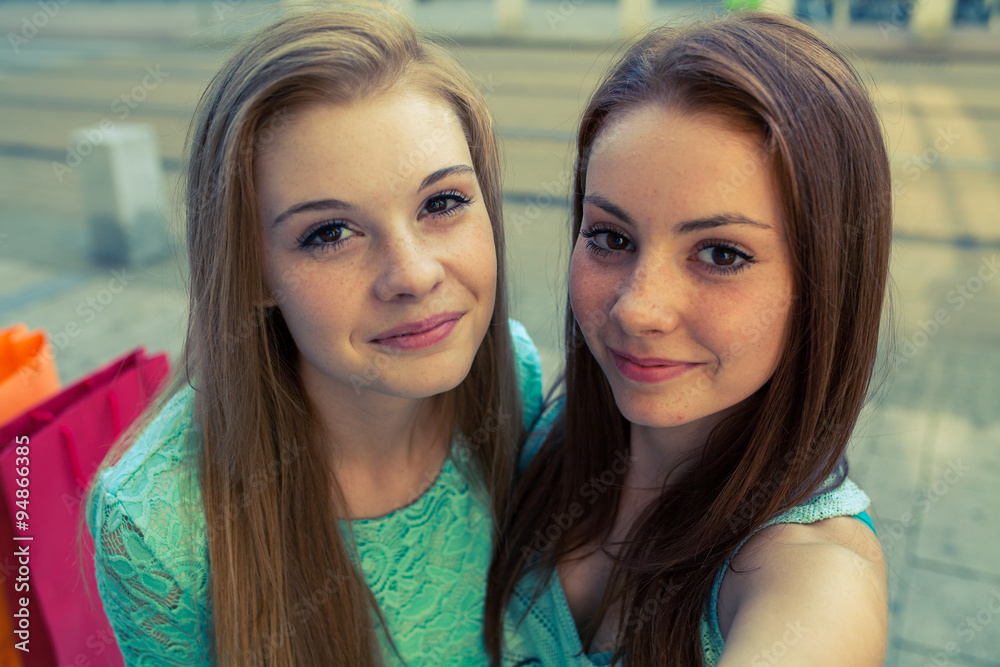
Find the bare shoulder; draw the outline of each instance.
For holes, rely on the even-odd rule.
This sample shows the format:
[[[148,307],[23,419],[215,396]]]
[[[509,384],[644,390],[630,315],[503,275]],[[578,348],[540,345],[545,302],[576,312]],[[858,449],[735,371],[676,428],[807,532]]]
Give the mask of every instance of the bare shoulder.
[[[879,540],[867,526],[853,517],[838,517],[806,525],[780,524],[763,529],[746,543],[725,575],[719,597],[719,621],[726,643],[721,665],[769,664],[768,657],[781,657],[785,665],[881,665],[884,659],[888,609],[885,568]]]

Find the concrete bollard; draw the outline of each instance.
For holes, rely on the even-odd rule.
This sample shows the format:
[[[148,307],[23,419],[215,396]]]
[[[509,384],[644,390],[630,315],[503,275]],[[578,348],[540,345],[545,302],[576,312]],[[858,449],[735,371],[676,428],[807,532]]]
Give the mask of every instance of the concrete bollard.
[[[927,44],[939,43],[949,34],[954,20],[955,0],[919,0],[914,4],[909,23],[910,29],[920,42]]]
[[[499,30],[503,33],[515,33],[521,31],[525,25],[526,0],[493,0],[495,11],[495,16]]]
[[[760,10],[772,13],[788,16],[794,16],[795,12],[795,0],[761,0],[760,5]]]
[[[631,35],[646,27],[652,19],[652,12],[654,4],[654,0],[618,0],[620,30],[626,35]]]
[[[833,0],[832,25],[835,30],[845,30],[851,27],[850,0]]]
[[[761,11],[770,12],[773,14],[780,14],[783,16],[795,16],[795,0],[761,0],[760,7]]]
[[[156,134],[152,126],[139,124],[119,124],[109,128],[84,128],[73,131],[70,136],[71,145],[91,144],[91,154],[83,159],[77,169],[90,230],[91,256],[99,263],[121,266],[146,263],[163,257],[168,251],[168,236],[166,223],[163,217],[165,188]]]

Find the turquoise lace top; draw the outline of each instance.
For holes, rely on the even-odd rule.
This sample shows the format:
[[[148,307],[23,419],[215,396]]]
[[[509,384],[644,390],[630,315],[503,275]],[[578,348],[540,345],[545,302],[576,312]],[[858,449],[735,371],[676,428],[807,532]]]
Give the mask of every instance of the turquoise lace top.
[[[106,470],[98,479],[87,519],[94,541],[98,589],[127,665],[211,665],[212,624],[209,606],[208,558],[204,519],[197,485],[190,485],[184,442],[191,425],[192,392],[187,388],[172,399],[116,465]],[[487,665],[482,639],[482,620],[492,532],[490,513],[484,499],[449,457],[431,488],[411,504],[376,519],[349,522],[358,545],[361,570],[378,603],[397,648],[409,665]],[[537,350],[521,324],[510,321],[526,428],[536,420],[541,408],[541,369]],[[386,664],[400,663],[383,638]]]
[[[592,654],[585,653],[558,576],[553,574],[537,599],[531,603],[539,579],[537,573],[530,573],[518,583],[507,613],[508,626],[505,630],[504,665],[521,665],[604,667],[610,664],[611,652]],[[793,523],[806,524],[837,516],[854,515],[871,525],[865,510],[871,502],[866,494],[848,479],[839,486],[763,524],[757,530],[778,523]],[[736,551],[716,575],[709,608],[702,618],[701,629],[704,665],[714,667],[721,657],[724,642],[718,621],[718,595],[724,575]],[[563,405],[561,400],[548,408],[532,430],[519,462],[519,471],[523,472],[544,441]],[[523,618],[515,628],[513,623]]]

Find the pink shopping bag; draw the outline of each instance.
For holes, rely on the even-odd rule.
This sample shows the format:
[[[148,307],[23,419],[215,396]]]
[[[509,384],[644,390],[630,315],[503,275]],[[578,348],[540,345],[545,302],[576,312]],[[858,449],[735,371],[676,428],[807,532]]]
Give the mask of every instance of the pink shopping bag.
[[[94,575],[93,546],[87,530],[80,530],[85,490],[111,446],[155,398],[170,373],[166,354],[148,357],[141,348],[118,359],[0,428],[0,550],[0,565],[4,572],[16,642],[27,638],[29,650],[21,654],[24,667],[59,665],[120,666],[124,663],[99,598]]]

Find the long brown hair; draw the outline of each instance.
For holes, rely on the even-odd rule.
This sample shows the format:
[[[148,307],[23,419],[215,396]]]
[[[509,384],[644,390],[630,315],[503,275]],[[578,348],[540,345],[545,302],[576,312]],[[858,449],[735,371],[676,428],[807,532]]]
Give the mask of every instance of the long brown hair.
[[[813,496],[829,480],[846,476],[845,449],[873,378],[891,241],[891,190],[888,160],[878,117],[852,65],[811,30],[791,20],[766,14],[731,14],[684,28],[657,28],[630,48],[607,74],[589,102],[580,125],[574,185],[572,239],[580,232],[589,153],[608,124],[636,107],[654,105],[688,114],[711,114],[760,139],[769,155],[780,191],[793,272],[793,295],[784,349],[771,380],[715,427],[694,464],[638,517],[616,556],[599,612],[581,635],[586,650],[606,612],[620,608],[613,660],[639,665],[701,665],[700,624],[717,570],[758,525]],[[558,561],[585,544],[606,544],[617,513],[621,485],[613,482],[601,502],[590,504],[581,495],[595,490],[590,482],[617,470],[615,457],[628,450],[630,426],[617,408],[609,384],[588,347],[570,305],[566,321],[565,409],[517,486],[503,541],[496,542],[487,595],[485,643],[495,661],[502,651],[502,620],[517,581],[529,571],[540,572],[540,588],[552,575]],[[566,530],[547,532],[554,517],[579,516]]]
[[[497,292],[492,322],[467,378],[446,397],[448,431],[471,442],[470,471],[490,495],[495,518],[504,515],[521,423],[505,289],[500,156],[493,119],[474,82],[443,49],[417,36],[407,18],[381,5],[358,3],[337,3],[287,16],[248,38],[214,77],[198,105],[189,140],[186,211],[190,275],[190,313],[184,357],[187,376],[195,391],[194,416],[198,436],[192,442],[207,528],[215,654],[219,664],[285,666],[381,663],[374,621],[379,609],[352,559],[353,546],[338,525],[337,483],[330,467],[329,444],[323,441],[296,367],[295,345],[278,308],[267,307],[253,166],[256,155],[303,106],[319,102],[347,103],[373,96],[401,84],[447,101],[461,121],[492,225],[498,262]],[[494,423],[499,413],[512,418]]]

